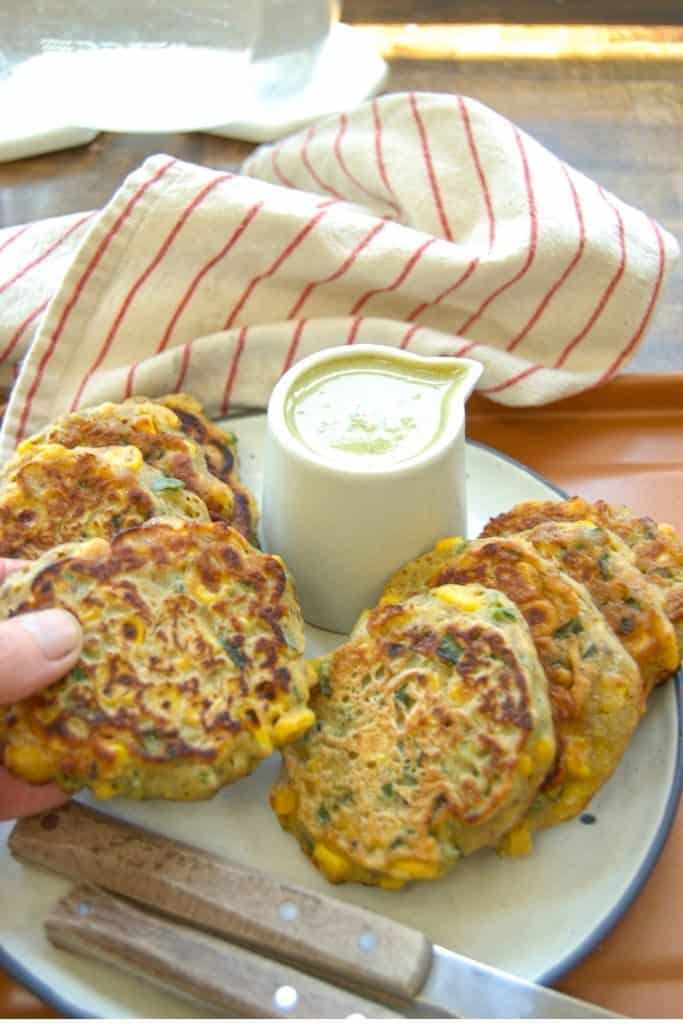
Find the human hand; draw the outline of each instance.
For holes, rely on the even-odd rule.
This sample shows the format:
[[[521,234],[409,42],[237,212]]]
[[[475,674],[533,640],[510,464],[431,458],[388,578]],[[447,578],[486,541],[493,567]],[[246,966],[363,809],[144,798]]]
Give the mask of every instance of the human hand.
[[[7,705],[26,697],[63,677],[76,662],[80,654],[82,639],[80,624],[72,615],[61,609],[50,609],[16,616],[0,623],[0,705]],[[41,812],[65,802],[69,797],[55,784],[33,786],[13,776],[2,765],[2,752],[0,749],[0,821]],[[28,563],[0,558],[0,583],[8,574]]]

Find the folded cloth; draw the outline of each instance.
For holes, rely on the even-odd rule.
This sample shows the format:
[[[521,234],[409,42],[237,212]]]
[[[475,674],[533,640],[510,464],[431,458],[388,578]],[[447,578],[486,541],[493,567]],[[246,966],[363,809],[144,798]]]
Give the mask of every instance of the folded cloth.
[[[298,359],[326,346],[374,342],[430,354],[467,354],[485,364],[479,390],[505,405],[538,405],[590,388],[618,373],[635,352],[651,320],[678,248],[674,239],[647,215],[625,204],[556,157],[507,120],[477,102],[456,95],[391,94],[342,115],[334,115],[274,145],[258,148],[238,176],[155,155],[129,176],[103,210],[0,232],[0,357],[6,386],[16,377],[0,437],[0,457],[6,458],[18,441],[61,413],[109,399],[187,389],[204,401],[210,415],[222,416],[237,406],[263,407],[277,378]]]

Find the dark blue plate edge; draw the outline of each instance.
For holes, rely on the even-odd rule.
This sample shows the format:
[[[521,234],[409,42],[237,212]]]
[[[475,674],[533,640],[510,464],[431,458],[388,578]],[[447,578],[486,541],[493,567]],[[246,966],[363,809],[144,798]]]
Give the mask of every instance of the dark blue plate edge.
[[[672,827],[683,788],[683,719],[681,709],[683,705],[683,672],[679,672],[675,681],[677,697],[678,731],[675,772],[673,781],[662,820],[639,870],[616,905],[582,942],[571,953],[552,968],[535,979],[539,984],[548,985],[556,981],[575,967],[608,935],[631,905],[649,878],[660,856]],[[0,966],[37,997],[69,1019],[99,1019],[68,1002],[32,974],[0,945]],[[550,482],[543,476],[512,457],[486,444],[468,439],[467,444],[482,449],[511,464],[542,483],[562,498],[569,497],[568,493]]]

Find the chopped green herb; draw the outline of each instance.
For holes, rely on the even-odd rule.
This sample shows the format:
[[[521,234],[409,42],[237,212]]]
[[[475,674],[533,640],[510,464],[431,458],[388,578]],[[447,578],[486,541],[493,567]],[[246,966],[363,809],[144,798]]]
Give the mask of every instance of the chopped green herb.
[[[583,658],[589,658],[594,656],[597,652],[597,647],[595,643],[590,643],[589,645],[583,653]]]
[[[320,664],[317,669],[318,683],[320,691],[323,696],[328,697],[332,695],[332,688],[330,684],[329,667],[327,664]]]
[[[641,607],[640,601],[635,597],[630,595],[625,598],[625,603],[631,607],[640,609]]]
[[[566,622],[556,629],[553,635],[557,638],[561,638],[566,637],[572,634],[576,635],[582,632],[584,628],[580,618],[576,617]]]
[[[116,532],[120,532],[122,522],[122,518],[120,514],[115,514],[112,518],[112,524],[113,528]]]
[[[405,684],[394,694],[394,699],[408,709],[409,709],[414,705],[415,701],[409,694],[407,690],[407,684]]]
[[[320,804],[317,810],[317,817],[321,824],[325,825],[330,823],[331,819],[329,812],[327,808],[324,803]]]
[[[220,642],[223,649],[228,655],[237,668],[242,669],[247,663],[247,658],[241,649],[232,643],[226,638],[222,638]]]
[[[184,488],[185,484],[183,481],[173,477],[162,476],[152,482],[151,488],[156,494],[167,490],[179,490]]]
[[[382,785],[382,792],[387,798],[392,799],[394,795],[393,783],[387,782]]]
[[[87,678],[87,674],[84,668],[80,665],[76,665],[71,671],[71,678],[75,681],[83,681]]]
[[[634,618],[628,616],[623,618],[620,623],[619,632],[622,635],[627,635],[634,631],[635,626],[635,622]]]
[[[599,557],[598,562],[601,575],[604,580],[610,580],[612,577],[610,566],[610,558],[609,553],[606,552]]]
[[[496,606],[492,612],[492,616],[495,621],[514,621],[517,617],[514,610],[500,606]]]
[[[182,594],[186,593],[186,587],[185,582],[182,578],[177,578],[174,584],[174,589],[176,593]]]
[[[437,649],[437,654],[441,659],[456,665],[464,653],[464,647],[456,640],[452,636],[446,635],[442,639]]]

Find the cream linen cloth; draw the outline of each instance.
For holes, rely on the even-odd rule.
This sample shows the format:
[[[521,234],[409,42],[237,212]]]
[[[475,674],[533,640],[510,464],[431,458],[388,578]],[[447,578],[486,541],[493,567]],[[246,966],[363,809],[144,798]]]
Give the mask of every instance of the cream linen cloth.
[[[507,405],[540,405],[594,386],[618,373],[635,352],[651,320],[678,248],[674,239],[645,213],[630,207],[558,159],[513,124],[476,101],[459,96],[417,93],[388,95],[345,114],[331,116],[274,145],[258,148],[237,176],[155,155],[127,179],[102,211],[4,230],[0,235],[0,361],[5,385],[14,384],[0,439],[2,459],[23,438],[66,411],[135,394],[153,395],[184,389],[200,397],[213,417],[240,406],[263,407],[277,378],[301,357],[332,344],[380,343],[428,354],[466,354],[485,364],[479,391]]]

